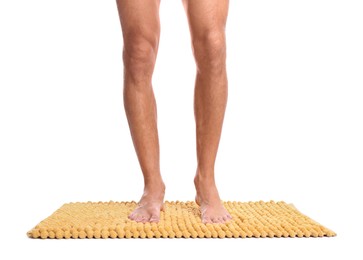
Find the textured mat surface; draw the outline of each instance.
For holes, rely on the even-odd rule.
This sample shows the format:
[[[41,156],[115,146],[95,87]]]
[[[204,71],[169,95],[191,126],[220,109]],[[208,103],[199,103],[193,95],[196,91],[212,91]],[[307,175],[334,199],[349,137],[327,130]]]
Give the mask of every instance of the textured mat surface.
[[[232,216],[232,220],[224,224],[205,224],[201,223],[199,208],[195,202],[174,202],[166,201],[158,223],[138,223],[127,218],[130,212],[137,206],[137,202],[111,202],[81,202],[65,204],[50,216],[42,221],[27,233],[28,237],[33,238],[143,238],[211,238],[239,237],[243,238],[250,237],[312,237],[335,236],[336,234],[298,211],[292,204],[288,204],[282,201],[276,202],[272,201],[266,202],[223,202],[226,208]]]

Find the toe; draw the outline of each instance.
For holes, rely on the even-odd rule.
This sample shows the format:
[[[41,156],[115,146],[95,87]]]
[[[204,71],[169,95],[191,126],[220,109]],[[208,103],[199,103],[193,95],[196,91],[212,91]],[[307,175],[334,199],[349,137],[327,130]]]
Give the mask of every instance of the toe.
[[[144,216],[142,216],[140,222],[145,223],[147,222],[147,218]]]
[[[219,221],[217,217],[212,217],[211,219],[212,223],[218,223]]]
[[[227,215],[223,217],[223,222],[226,222],[230,220]]]
[[[134,219],[135,221],[140,222],[141,222],[142,218],[142,216],[140,215],[136,215]]]
[[[224,223],[225,222],[222,216],[221,216],[216,219],[218,219],[218,223]]]
[[[206,216],[202,218],[202,222],[206,224],[207,223],[212,223],[212,221],[210,217],[208,216]]]
[[[151,222],[158,222],[159,220],[159,216],[158,216],[154,214],[152,216],[151,214],[150,221]]]

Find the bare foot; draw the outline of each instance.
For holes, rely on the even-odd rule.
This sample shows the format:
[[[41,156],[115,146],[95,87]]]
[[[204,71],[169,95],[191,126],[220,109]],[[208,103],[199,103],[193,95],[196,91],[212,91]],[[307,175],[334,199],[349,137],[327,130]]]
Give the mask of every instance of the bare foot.
[[[165,187],[163,183],[162,184],[153,186],[149,188],[144,188],[144,193],[141,198],[137,206],[134,210],[128,217],[132,220],[143,223],[148,222],[159,222],[160,216],[160,210],[162,210],[165,191]]]
[[[195,198],[196,202],[200,207],[201,214],[201,218],[203,223],[224,223],[233,218],[226,209],[225,209],[219,196],[217,188],[214,181],[207,178],[203,178],[197,174],[194,180],[195,185],[197,193]]]

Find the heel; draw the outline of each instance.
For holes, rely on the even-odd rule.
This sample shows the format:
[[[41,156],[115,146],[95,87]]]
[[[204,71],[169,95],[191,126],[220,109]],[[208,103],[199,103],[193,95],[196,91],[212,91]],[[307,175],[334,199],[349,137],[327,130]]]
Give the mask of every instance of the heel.
[[[200,205],[199,201],[198,203],[198,198],[196,194],[195,198],[195,202],[199,207]]]

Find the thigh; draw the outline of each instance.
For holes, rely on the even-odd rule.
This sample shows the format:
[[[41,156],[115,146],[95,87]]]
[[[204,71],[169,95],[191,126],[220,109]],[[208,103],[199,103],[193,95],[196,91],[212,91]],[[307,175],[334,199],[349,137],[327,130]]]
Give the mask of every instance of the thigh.
[[[207,33],[218,31],[224,31],[228,14],[229,0],[182,0],[187,16],[191,34],[193,38],[193,36],[201,36]]]
[[[116,0],[117,4],[118,11],[121,24],[125,48],[128,45],[133,44],[134,41],[142,40],[147,41],[154,45],[158,43],[160,34],[160,25],[159,12],[160,0]]]

